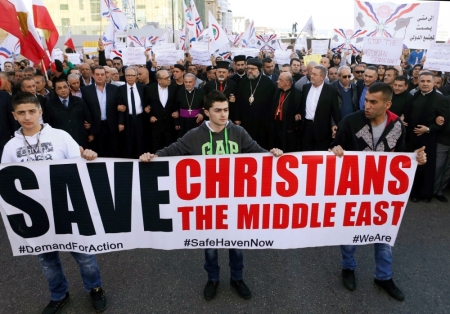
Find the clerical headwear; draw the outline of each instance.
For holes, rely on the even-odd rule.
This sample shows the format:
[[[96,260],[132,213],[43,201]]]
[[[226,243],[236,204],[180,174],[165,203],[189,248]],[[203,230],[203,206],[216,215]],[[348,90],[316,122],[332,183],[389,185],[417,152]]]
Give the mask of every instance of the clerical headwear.
[[[207,66],[206,71],[208,72],[212,70],[218,68],[214,66]]]
[[[174,67],[175,68],[182,70],[180,71],[185,71],[185,67],[184,66],[179,64],[175,64]]]
[[[218,69],[222,68],[223,69],[227,69],[228,71],[229,67],[229,64],[230,66],[229,62],[225,61],[217,61],[216,64],[216,68]]]
[[[252,65],[258,67],[260,69],[262,66],[262,61],[257,58],[252,58],[247,60],[247,65]]]
[[[246,56],[244,55],[237,55],[239,56],[235,56],[233,60],[234,62],[245,61],[246,61]]]

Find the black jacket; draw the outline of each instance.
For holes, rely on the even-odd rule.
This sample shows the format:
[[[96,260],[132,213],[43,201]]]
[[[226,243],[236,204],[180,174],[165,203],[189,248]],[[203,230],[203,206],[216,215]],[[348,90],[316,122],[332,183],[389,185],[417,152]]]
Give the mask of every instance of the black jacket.
[[[0,91],[0,157],[2,153],[4,145],[10,140],[14,133],[16,129],[15,125],[15,121],[12,114],[11,97],[8,93],[4,91]]]
[[[146,87],[145,98],[145,106],[150,106],[151,110],[149,116],[150,118],[155,117],[159,121],[169,121],[175,124],[175,120],[171,116],[173,112],[177,111],[177,97],[176,92],[177,88],[175,86],[171,85],[168,86],[168,99],[165,107],[163,107],[160,101],[159,96],[158,84],[151,84]]]
[[[127,94],[127,90],[128,84],[125,84],[118,87],[121,96],[122,102],[127,108],[125,112],[124,113],[125,116],[129,114],[129,107]],[[139,83],[135,83],[135,86],[137,89],[141,100],[142,112],[146,106],[145,103],[145,85]]]
[[[46,106],[46,117],[45,122],[54,128],[63,130],[70,134],[75,141],[82,147],[86,148],[87,144],[87,136],[90,134],[95,133],[92,123],[93,122],[91,113],[87,105],[84,100],[78,97],[69,95],[68,99],[69,101],[67,109],[63,104],[60,99],[56,94],[48,99]],[[84,128],[84,120],[91,124],[89,131]]]
[[[353,110],[354,112],[358,110],[359,110],[359,101],[358,94],[360,95],[358,92],[358,90],[356,84],[351,82],[352,94],[352,100]],[[342,102],[341,89],[339,84],[339,80],[336,81],[329,84],[331,86],[336,90],[338,94],[338,97],[339,109],[343,108],[342,107]]]

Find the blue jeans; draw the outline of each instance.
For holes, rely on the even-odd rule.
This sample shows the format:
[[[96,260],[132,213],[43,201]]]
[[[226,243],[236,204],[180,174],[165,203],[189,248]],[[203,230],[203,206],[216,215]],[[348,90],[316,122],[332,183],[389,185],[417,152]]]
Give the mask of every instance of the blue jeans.
[[[38,256],[41,267],[48,282],[52,301],[57,301],[63,299],[68,291],[68,284],[65,276],[62,267],[59,255],[59,252],[48,252],[50,253],[39,254]],[[73,252],[69,252],[75,259],[79,266],[82,279],[86,290],[89,291],[93,288],[97,287],[101,287],[102,283],[99,268],[95,256],[91,255]]]
[[[387,280],[391,279],[392,275],[391,267],[392,265],[392,250],[390,244],[378,243],[374,243],[374,255],[376,264],[375,273],[375,278],[379,280]],[[353,255],[356,249],[356,245],[341,245],[342,261],[342,269],[349,269],[353,270],[356,269],[357,265]]]
[[[218,264],[218,249],[205,249],[205,261],[204,268],[208,274],[208,280],[214,282],[219,281],[220,273],[220,267]],[[243,254],[242,250],[238,249],[229,249],[229,262],[231,277],[231,279],[237,281],[242,279],[243,259]]]

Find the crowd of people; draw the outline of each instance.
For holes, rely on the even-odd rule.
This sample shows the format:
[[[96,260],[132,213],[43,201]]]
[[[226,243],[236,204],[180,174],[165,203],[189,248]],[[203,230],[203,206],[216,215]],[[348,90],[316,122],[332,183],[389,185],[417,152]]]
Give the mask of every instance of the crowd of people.
[[[361,62],[362,53],[352,56],[330,52],[322,57],[319,63],[302,61],[307,51],[293,51],[289,64],[275,64],[272,52],[261,52],[258,57],[234,56],[233,60],[211,57],[211,66],[199,66],[187,52],[184,59],[171,66],[158,66],[153,54],[147,54],[147,64],[124,66],[121,58],[106,59],[103,43],[99,41],[98,57],[89,58],[85,55],[83,64],[74,65],[65,58],[63,62],[56,60],[49,70],[29,66],[26,61],[5,64],[0,76],[0,155],[3,151],[2,162],[19,162],[55,159],[54,148],[40,145],[39,136],[54,129],[64,130],[90,159],[94,151],[100,157],[140,158],[141,162],[148,162],[157,156],[194,155],[213,155],[271,151],[277,157],[284,152],[323,151],[330,150],[341,157],[345,150],[395,152],[417,152],[418,165],[410,198],[414,202],[430,202],[433,197],[442,202],[449,202],[443,193],[450,176],[450,75],[424,69],[423,51],[405,49],[397,66],[372,65]],[[392,280],[392,250],[388,244],[375,244],[375,282],[397,300],[405,300],[402,293]],[[243,298],[251,298],[251,292],[242,279],[243,256],[241,251],[233,248],[230,252],[231,284]],[[210,300],[215,296],[219,280],[217,250],[207,249],[205,255],[205,270],[209,273],[203,296]],[[343,283],[347,289],[354,290],[356,262],[353,257],[355,245],[341,246]],[[67,283],[52,284],[48,276],[52,300],[44,313],[56,313],[68,299]],[[107,305],[97,276],[95,285],[84,284],[94,297],[96,309]],[[20,139],[19,147],[8,147],[8,141],[14,137]],[[24,131],[33,124],[36,130],[28,134]],[[49,261],[40,255],[42,267]],[[37,110],[24,106],[30,103],[36,105]],[[64,277],[59,263],[58,273]]]

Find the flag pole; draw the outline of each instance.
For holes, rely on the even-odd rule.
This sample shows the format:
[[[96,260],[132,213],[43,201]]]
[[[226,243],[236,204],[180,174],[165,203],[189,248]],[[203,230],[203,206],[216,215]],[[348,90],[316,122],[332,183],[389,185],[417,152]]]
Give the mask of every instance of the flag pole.
[[[100,26],[99,39],[103,38],[102,37],[102,19],[103,21],[102,16],[101,7],[101,3],[99,0],[99,6],[100,22]]]
[[[48,81],[49,79],[47,74],[47,70],[46,70],[44,62],[44,58],[42,58],[41,61],[41,65],[44,71],[43,70],[46,80]]]

